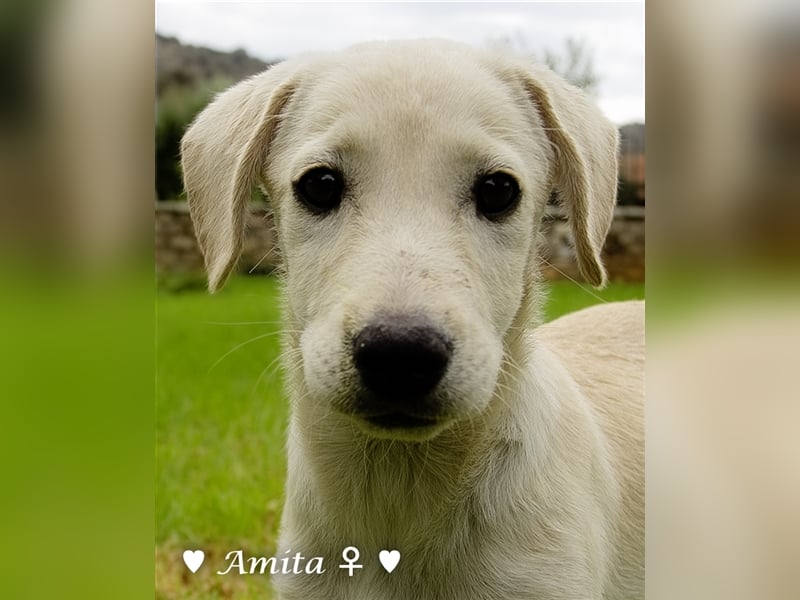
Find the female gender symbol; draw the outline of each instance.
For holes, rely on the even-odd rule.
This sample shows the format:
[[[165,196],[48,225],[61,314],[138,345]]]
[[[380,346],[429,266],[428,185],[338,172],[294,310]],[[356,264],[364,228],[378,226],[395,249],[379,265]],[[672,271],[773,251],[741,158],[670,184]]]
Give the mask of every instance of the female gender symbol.
[[[338,568],[348,569],[348,575],[352,578],[354,569],[359,569],[364,566],[359,564],[353,564],[360,558],[360,552],[355,546],[347,546],[342,553],[342,559],[348,564],[340,564]]]

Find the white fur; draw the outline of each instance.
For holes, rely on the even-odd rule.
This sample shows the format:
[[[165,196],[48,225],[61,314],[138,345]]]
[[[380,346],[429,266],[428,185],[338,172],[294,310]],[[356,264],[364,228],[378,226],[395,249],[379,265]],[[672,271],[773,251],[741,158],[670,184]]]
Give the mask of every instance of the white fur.
[[[538,227],[550,189],[557,188],[572,220],[579,268],[586,279],[599,286],[606,279],[599,255],[614,209],[616,179],[616,131],[581,93],[540,66],[442,41],[367,43],[333,55],[303,57],[282,64],[223,93],[192,125],[183,142],[183,162],[191,210],[214,290],[222,284],[238,258],[250,186],[260,184],[272,202],[285,275],[285,350],[291,412],[286,500],[279,548],[325,557],[326,575],[283,576],[275,582],[283,600],[616,599],[643,597],[642,303],[607,304],[539,327],[537,261]],[[351,357],[352,336],[378,315],[388,313],[421,314],[453,340],[453,355],[439,390],[446,413],[434,426],[407,431],[379,430],[348,412],[359,379]],[[341,207],[324,217],[312,215],[294,198],[292,183],[308,168],[323,165],[342,171],[349,187]],[[476,175],[501,168],[521,183],[521,205],[500,224],[478,216],[469,192]],[[345,546],[359,547],[365,567],[351,578],[338,568]],[[376,559],[381,549],[399,549],[403,556],[395,572],[386,574]]]

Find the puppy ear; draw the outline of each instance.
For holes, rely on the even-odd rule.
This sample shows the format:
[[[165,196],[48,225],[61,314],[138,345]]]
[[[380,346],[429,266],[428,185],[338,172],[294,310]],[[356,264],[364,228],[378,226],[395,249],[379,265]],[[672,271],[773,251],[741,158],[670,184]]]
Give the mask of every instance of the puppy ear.
[[[283,62],[261,74],[241,82],[221,94],[199,114],[182,139],[181,152],[184,181],[191,215],[200,248],[204,257],[210,291],[214,292],[223,285],[240,256],[244,238],[245,220],[252,189],[262,169],[282,111],[294,91],[295,85],[292,79],[293,69]]]
[[[606,281],[606,272],[601,260],[601,250],[612,220],[617,192],[617,159],[618,137],[617,129],[586,96],[582,91],[566,82],[545,67],[535,67],[524,72],[523,79],[526,92],[536,108],[546,130],[546,134],[555,152],[554,185],[568,213],[575,242],[579,271],[584,279],[596,287],[602,287]]]

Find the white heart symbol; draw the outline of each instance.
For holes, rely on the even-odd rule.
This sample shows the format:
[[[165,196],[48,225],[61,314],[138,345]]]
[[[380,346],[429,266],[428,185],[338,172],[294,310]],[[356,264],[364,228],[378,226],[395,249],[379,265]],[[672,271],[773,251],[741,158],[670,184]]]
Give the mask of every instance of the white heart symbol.
[[[379,554],[379,559],[382,565],[387,572],[390,573],[395,569],[399,562],[401,556],[399,550],[386,551],[388,550],[382,550]]]
[[[183,554],[183,559],[186,565],[192,573],[196,573],[204,561],[205,556],[203,550],[197,550],[193,551],[189,550],[185,550]]]

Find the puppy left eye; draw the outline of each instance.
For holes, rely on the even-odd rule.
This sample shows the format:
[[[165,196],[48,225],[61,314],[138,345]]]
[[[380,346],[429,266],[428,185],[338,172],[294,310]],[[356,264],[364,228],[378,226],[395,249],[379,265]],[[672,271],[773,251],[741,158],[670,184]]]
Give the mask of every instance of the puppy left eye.
[[[490,220],[498,219],[513,211],[519,203],[520,188],[516,180],[509,174],[502,172],[496,172],[479,178],[474,185],[473,194],[478,212]]]

